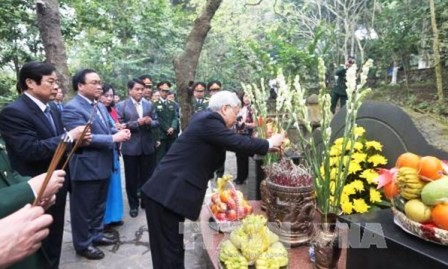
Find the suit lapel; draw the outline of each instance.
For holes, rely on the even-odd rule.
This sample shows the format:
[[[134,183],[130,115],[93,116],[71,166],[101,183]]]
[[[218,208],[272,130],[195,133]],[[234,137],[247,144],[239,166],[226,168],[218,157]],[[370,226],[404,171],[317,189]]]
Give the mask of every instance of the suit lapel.
[[[20,97],[23,101],[26,106],[31,110],[32,114],[36,115],[40,120],[47,128],[48,132],[50,133],[49,137],[55,136],[56,135],[53,130],[53,128],[47,117],[46,117],[44,113],[34,101],[30,99],[27,95],[23,94]]]

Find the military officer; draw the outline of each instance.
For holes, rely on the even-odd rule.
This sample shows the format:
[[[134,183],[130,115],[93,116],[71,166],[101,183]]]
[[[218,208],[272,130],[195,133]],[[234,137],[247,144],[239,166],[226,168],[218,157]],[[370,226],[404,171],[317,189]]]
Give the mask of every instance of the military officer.
[[[159,138],[160,144],[157,150],[157,161],[160,161],[169,149],[178,136],[179,126],[179,119],[176,112],[176,106],[175,102],[166,99],[171,89],[171,83],[167,81],[162,81],[157,84],[157,88],[160,93],[160,99],[155,103],[156,111],[159,122]]]
[[[194,113],[205,110],[208,106],[208,98],[205,98],[205,94],[206,84],[203,82],[197,82],[192,85],[193,92],[193,97],[194,95],[193,101],[193,105]]]

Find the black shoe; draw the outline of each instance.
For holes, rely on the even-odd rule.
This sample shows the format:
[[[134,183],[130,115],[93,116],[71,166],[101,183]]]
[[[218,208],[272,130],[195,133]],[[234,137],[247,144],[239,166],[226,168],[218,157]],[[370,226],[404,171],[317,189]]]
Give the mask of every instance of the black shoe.
[[[109,236],[104,236],[104,235],[98,239],[96,239],[93,243],[94,246],[104,246],[113,245],[117,243],[118,241],[116,237],[112,238]]]
[[[138,209],[131,209],[130,211],[130,215],[133,219],[134,218],[138,216]]]
[[[110,240],[118,240],[119,236],[118,232],[113,230],[109,230],[111,231],[103,231],[103,237]]]
[[[93,260],[99,260],[104,258],[105,254],[101,250],[96,247],[92,245],[91,245],[86,248],[86,249],[79,251],[77,251],[77,254],[88,259]]]
[[[125,222],[121,220],[121,221],[112,222],[105,225],[106,226],[111,227],[122,226],[124,223]]]

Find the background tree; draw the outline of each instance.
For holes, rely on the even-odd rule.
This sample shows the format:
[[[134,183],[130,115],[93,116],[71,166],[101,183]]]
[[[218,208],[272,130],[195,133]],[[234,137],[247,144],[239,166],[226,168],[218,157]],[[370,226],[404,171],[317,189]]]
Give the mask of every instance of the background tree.
[[[192,110],[191,100],[192,94],[188,89],[189,82],[195,80],[195,75],[198,62],[202,49],[207,34],[211,28],[210,23],[215,13],[223,0],[207,0],[202,12],[195,21],[192,29],[186,41],[184,51],[178,56],[173,61],[176,78],[176,82],[182,113],[181,119],[182,129],[185,129],[189,122],[193,111]]]
[[[36,0],[37,22],[43,44],[45,49],[45,53],[47,57],[47,60],[55,66],[58,74],[58,78],[60,82],[60,86],[65,94],[71,88],[67,62],[67,57],[64,40],[62,36],[60,20],[59,3],[57,0]]]

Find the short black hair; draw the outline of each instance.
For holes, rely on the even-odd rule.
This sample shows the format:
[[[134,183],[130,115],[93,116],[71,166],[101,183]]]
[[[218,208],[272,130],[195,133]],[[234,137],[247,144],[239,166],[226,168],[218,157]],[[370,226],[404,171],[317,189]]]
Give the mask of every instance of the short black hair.
[[[207,85],[207,89],[210,90],[210,88],[213,84],[217,84],[221,89],[222,85],[221,82],[217,80],[214,80],[210,81]]]
[[[30,79],[34,81],[39,85],[41,84],[42,78],[43,76],[47,76],[52,74],[52,73],[56,71],[56,68],[51,64],[46,62],[42,62],[32,61],[34,62],[30,62],[23,65],[19,72],[19,74],[18,91],[20,88],[20,92],[22,92],[27,89],[26,80]]]
[[[74,91],[76,92],[80,89],[78,89],[78,83],[85,84],[86,75],[90,73],[97,73],[95,70],[91,69],[82,69],[75,74],[72,79],[72,86]]]
[[[202,82],[198,81],[200,82],[195,82],[192,87],[193,90],[195,90],[197,86],[202,85],[205,90],[207,87],[207,86],[205,82]]]
[[[142,75],[137,78],[143,81],[144,79],[148,79],[152,81],[151,82],[153,81],[152,77],[149,75],[144,74],[146,75]]]
[[[133,78],[133,79],[128,81],[127,84],[127,89],[130,90],[134,87],[135,84],[139,84],[143,86],[145,86],[145,84],[141,79],[137,78]]]
[[[157,88],[158,88],[163,85],[165,85],[163,84],[169,85],[167,86],[171,88],[172,84],[168,81],[162,81],[158,83],[157,82],[157,86],[156,84]]]

